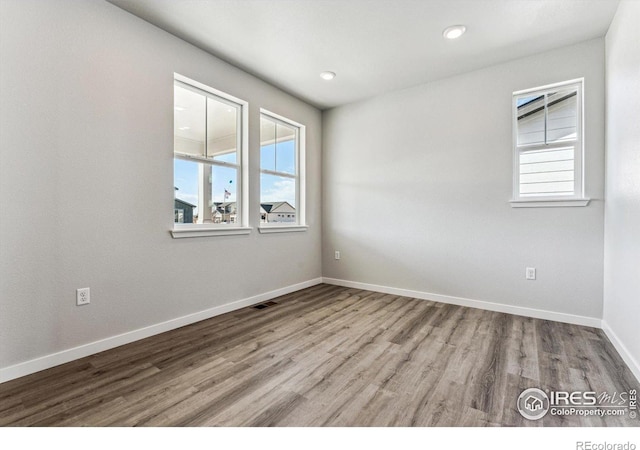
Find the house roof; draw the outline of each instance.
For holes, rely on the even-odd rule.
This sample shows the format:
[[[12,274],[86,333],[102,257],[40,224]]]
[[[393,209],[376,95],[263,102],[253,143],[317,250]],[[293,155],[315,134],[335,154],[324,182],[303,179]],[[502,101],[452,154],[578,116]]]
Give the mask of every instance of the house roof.
[[[295,208],[287,202],[286,201],[282,201],[280,202],[269,202],[261,203],[261,207],[265,212],[269,213],[274,212],[282,208],[288,206],[290,210],[291,211],[295,211]]]
[[[265,212],[270,213],[273,208],[274,204],[272,203],[260,203],[261,207]]]
[[[285,200],[280,202],[266,202],[260,203],[261,211],[265,213],[270,213],[275,212],[282,208],[284,211],[282,212],[294,212],[295,208]],[[227,209],[229,207],[234,208],[237,202],[214,202],[216,208],[223,208]]]
[[[219,212],[227,214],[231,213],[235,213],[236,206],[236,202],[235,201],[233,202],[214,202],[215,208],[216,206],[216,211]]]
[[[178,202],[185,205],[186,206],[194,208],[198,207],[197,206],[183,200],[178,198],[174,198],[175,202]]]

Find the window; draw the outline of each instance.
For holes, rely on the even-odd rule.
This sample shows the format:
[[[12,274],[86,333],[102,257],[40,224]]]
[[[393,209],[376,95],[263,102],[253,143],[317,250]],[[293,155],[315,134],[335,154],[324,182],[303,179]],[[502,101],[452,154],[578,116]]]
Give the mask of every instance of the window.
[[[304,126],[269,112],[262,110],[261,117],[260,158],[260,208],[261,232],[272,230],[300,231],[305,229],[304,206]]]
[[[246,103],[208,87],[176,75],[174,83],[174,168],[175,204],[189,208],[189,214],[175,214],[173,237],[188,237],[206,234],[236,234],[240,231],[238,225],[246,227],[247,215],[244,209],[246,202],[245,172],[242,168],[246,165],[245,125]],[[213,230],[218,232],[206,233]]]
[[[582,106],[583,80],[571,81],[513,93],[514,139],[514,185],[512,206],[586,206],[589,200],[584,198],[583,155],[583,115]]]

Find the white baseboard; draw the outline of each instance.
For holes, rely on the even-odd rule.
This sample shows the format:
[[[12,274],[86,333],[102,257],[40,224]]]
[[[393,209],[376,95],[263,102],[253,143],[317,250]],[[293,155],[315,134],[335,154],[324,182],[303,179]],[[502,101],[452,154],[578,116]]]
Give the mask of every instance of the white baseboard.
[[[13,365],[5,368],[0,368],[0,383],[24,376],[113,348],[168,331],[248,306],[260,303],[268,300],[322,283],[322,278],[314,279],[268,292],[177,318],[86,344]]]
[[[229,312],[323,283],[421,299],[506,313],[523,316],[593,327],[602,328],[636,378],[640,381],[640,364],[635,360],[610,327],[601,319],[489,302],[404,289],[324,277],[310,280],[191,314],[69,349],[0,369],[0,383],[24,376],[97,353],[197,322]]]
[[[592,317],[582,316],[537,309],[509,305],[484,301],[416,291],[358,282],[323,277],[324,283],[347,287],[373,291],[395,295],[399,295],[414,298],[481,309],[541,319],[561,322],[592,327],[601,328],[601,319]]]
[[[597,318],[515,306],[470,299],[423,292],[359,282],[323,277],[323,283],[390,294],[440,302],[450,304],[512,314],[522,316],[593,327],[602,329],[640,384],[640,364],[631,354],[626,347],[604,320]]]
[[[610,327],[607,322],[603,318],[602,323],[602,328],[605,333],[622,358],[633,374],[640,384],[640,364],[631,354],[626,347]]]

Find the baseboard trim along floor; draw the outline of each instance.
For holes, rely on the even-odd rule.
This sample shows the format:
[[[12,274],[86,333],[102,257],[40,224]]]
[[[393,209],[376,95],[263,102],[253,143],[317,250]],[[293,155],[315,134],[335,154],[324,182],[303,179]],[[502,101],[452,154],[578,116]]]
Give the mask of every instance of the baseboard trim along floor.
[[[404,289],[372,284],[339,279],[323,277],[323,283],[384,293],[409,297],[418,299],[435,301],[454,305],[470,307],[492,311],[505,313],[528,317],[586,326],[600,328],[602,327],[601,319],[593,317],[582,316],[537,309],[503,304],[471,299]]]
[[[313,279],[202,311],[149,326],[37,358],[0,369],[0,383],[8,381],[129,343],[249,306],[264,302],[280,296],[323,283],[339,286],[366,290],[474,308],[578,325],[601,328],[605,333],[637,379],[640,380],[640,365],[630,354],[608,325],[598,318],[575,315],[464,298],[404,289],[341,279],[323,277]]]
[[[396,295],[450,304],[475,308],[497,312],[507,313],[521,316],[598,328],[602,329],[636,378],[640,383],[640,365],[630,353],[606,322],[598,318],[583,316],[509,305],[458,297],[423,292],[347,280],[323,277],[323,283]]]
[[[602,329],[614,347],[618,352],[633,374],[640,383],[640,364],[631,354],[626,347],[604,319],[602,322]]]
[[[602,329],[323,283],[103,352],[3,384],[0,426],[187,427],[221,426],[274,427],[442,427],[451,426],[480,427],[638,427],[640,420],[630,406],[613,414],[558,413],[549,405],[540,417],[530,417],[518,404],[536,399],[531,392],[570,393],[586,390],[610,397],[597,409],[621,408],[622,394],[640,390],[640,385]],[[615,406],[609,406],[615,392]]]
[[[259,303],[322,283],[322,278],[316,278],[310,280],[236,301],[184,316],[93,342],[37,358],[0,369],[0,383],[8,381],[110,349],[197,322]]]

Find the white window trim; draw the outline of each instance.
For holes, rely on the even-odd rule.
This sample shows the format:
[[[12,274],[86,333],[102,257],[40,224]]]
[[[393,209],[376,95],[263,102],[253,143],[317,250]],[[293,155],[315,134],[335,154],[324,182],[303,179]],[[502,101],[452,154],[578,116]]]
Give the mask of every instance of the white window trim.
[[[249,106],[248,102],[179,74],[174,73],[174,80],[172,86],[178,81],[239,105],[241,121],[239,134],[240,138],[240,158],[239,171],[237,183],[241,186],[241,195],[237,200],[241,216],[241,222],[235,226],[220,224],[179,224],[174,222],[171,234],[174,239],[181,238],[237,235],[250,233],[252,229],[249,225],[249,186],[248,141],[249,119]],[[197,156],[190,159],[198,160]],[[175,158],[175,150],[173,154]]]
[[[513,177],[512,198],[510,203],[513,208],[540,207],[580,207],[587,206],[591,200],[585,196],[585,169],[584,146],[585,137],[584,92],[584,78],[580,78],[528,89],[512,92],[512,139]],[[549,144],[522,146],[517,146],[517,96],[534,92],[542,94],[564,87],[577,87],[578,93],[578,106],[577,111],[579,116],[577,122],[578,130],[574,156],[575,195],[571,196],[538,196],[520,197],[520,182],[519,151],[523,148],[533,149],[538,148],[545,148]],[[560,146],[565,143],[556,144]]]
[[[289,225],[283,224],[285,225],[261,225],[258,229],[261,234],[277,233],[294,232],[302,232],[307,230],[309,226],[303,225]]]
[[[198,237],[235,235],[250,234],[252,230],[252,227],[228,227],[223,228],[219,227],[214,227],[208,224],[180,224],[176,223],[171,231],[171,234],[174,239]]]
[[[510,201],[511,207],[514,208],[545,207],[580,207],[587,206],[591,199],[571,200],[551,199],[553,200],[544,200]]]
[[[260,233],[274,233],[297,232],[305,231],[309,228],[306,223],[306,194],[305,190],[306,184],[306,162],[305,158],[306,150],[306,127],[299,123],[265,109],[261,107],[260,112],[261,117],[264,116],[277,122],[282,122],[284,125],[291,126],[297,129],[296,164],[297,175],[296,180],[296,224],[284,223],[280,225],[266,224],[260,224],[258,228]],[[280,176],[283,174],[272,171],[259,169],[261,173],[268,173]],[[289,177],[293,178],[289,173]]]

